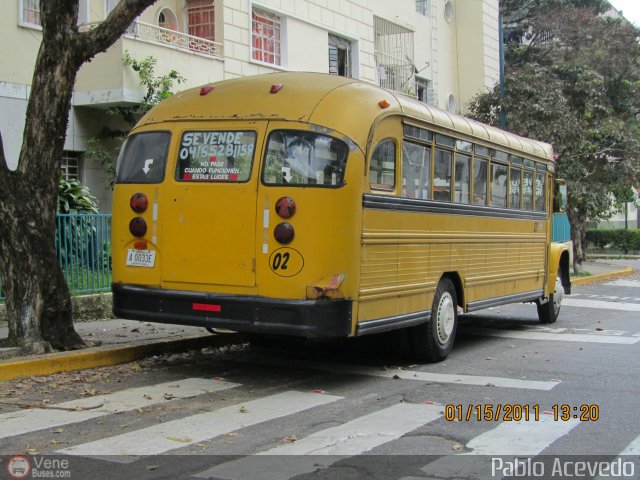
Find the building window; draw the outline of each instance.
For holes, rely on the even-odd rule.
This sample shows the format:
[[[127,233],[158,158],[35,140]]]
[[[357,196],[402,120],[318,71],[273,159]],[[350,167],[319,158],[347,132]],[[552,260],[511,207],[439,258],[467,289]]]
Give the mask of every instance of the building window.
[[[274,14],[264,11],[255,8],[252,13],[252,59],[275,65],[281,65],[281,26],[280,17]]]
[[[379,17],[374,17],[374,31],[375,37],[374,50],[378,80],[380,86],[392,90],[415,96],[416,94],[414,57],[414,33],[410,30]]]
[[[40,26],[41,25],[40,8],[40,0],[22,0],[21,17],[21,23]]]
[[[426,16],[430,15],[429,14],[429,1],[431,0],[416,0],[416,11],[420,14]]]
[[[352,77],[351,56],[351,42],[344,38],[329,34],[329,44],[328,48],[329,58],[329,74],[347,77]]]
[[[178,26],[177,25],[177,18],[175,14],[171,10],[167,8],[163,8],[158,15],[158,26],[164,28],[172,30],[177,30]]]
[[[80,181],[80,162],[81,152],[68,151],[64,151],[63,154],[60,167],[61,169],[63,179],[68,180],[76,180]]]
[[[437,106],[437,96],[434,87],[433,81],[422,78],[416,77],[416,98],[420,101],[424,103]]]
[[[215,13],[214,2],[211,0],[189,0],[187,6],[188,30],[188,34],[200,38],[206,39],[211,41],[215,41]]]

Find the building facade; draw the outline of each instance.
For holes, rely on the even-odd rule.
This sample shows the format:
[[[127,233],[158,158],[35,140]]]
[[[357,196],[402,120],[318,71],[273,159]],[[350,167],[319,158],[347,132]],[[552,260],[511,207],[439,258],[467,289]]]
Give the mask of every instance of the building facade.
[[[103,127],[114,120],[105,113],[109,107],[139,103],[144,92],[134,71],[122,63],[125,52],[138,61],[151,55],[157,60],[156,72],[161,74],[175,68],[186,80],[181,89],[239,76],[256,75],[276,71],[315,71],[358,78],[417,98],[422,101],[456,113],[464,110],[465,104],[478,93],[494,86],[499,77],[498,0],[159,0],[141,15],[112,47],[82,67],[76,80],[62,166],[66,176],[77,178],[99,198],[102,211],[109,212],[111,199],[103,167],[82,158],[89,139],[99,135]],[[15,166],[21,146],[26,107],[35,60],[41,39],[40,0],[7,0],[0,22],[5,41],[0,43],[0,55],[4,62],[0,70],[0,127],[9,164]],[[104,19],[120,0],[79,0],[79,28],[89,28]]]

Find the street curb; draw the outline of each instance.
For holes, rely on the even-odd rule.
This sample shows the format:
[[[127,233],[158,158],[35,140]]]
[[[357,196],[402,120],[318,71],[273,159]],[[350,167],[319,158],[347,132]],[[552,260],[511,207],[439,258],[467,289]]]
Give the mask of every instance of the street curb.
[[[633,268],[629,267],[621,270],[614,271],[598,274],[583,277],[571,278],[571,286],[581,286],[586,285],[597,282],[609,280],[633,274],[634,272]]]
[[[179,351],[211,347],[216,348],[238,344],[244,342],[244,337],[235,333],[204,336],[196,336],[167,340],[151,340],[138,343],[134,345],[93,347],[85,349],[26,357],[22,357],[0,361],[0,382],[22,377],[45,375],[66,371],[86,369],[120,364],[140,359],[147,356]]]

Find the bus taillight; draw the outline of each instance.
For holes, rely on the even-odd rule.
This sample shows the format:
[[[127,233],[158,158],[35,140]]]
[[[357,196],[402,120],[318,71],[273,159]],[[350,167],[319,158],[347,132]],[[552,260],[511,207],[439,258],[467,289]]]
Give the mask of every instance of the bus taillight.
[[[277,225],[274,230],[274,236],[277,241],[282,244],[289,244],[294,238],[294,229],[292,225],[288,222],[284,222]]]
[[[295,202],[292,198],[288,197],[281,197],[276,203],[275,209],[277,213],[281,218],[286,219],[291,218],[295,214],[296,210],[296,206]]]
[[[146,234],[147,230],[147,224],[145,220],[141,217],[135,217],[130,221],[129,225],[129,229],[132,235],[138,237],[142,237]]]
[[[142,213],[147,210],[148,204],[148,199],[145,194],[141,193],[135,193],[130,200],[130,206],[133,211],[137,213]]]

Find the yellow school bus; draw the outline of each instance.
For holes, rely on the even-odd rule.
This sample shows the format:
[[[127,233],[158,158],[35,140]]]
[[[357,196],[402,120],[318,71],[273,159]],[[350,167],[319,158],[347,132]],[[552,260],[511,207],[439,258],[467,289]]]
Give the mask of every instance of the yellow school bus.
[[[278,73],[222,81],[177,94],[147,112],[130,134],[118,158],[113,210],[113,300],[117,317],[225,329],[256,334],[308,337],[351,337],[407,328],[415,356],[426,361],[440,361],[449,354],[455,337],[458,314],[513,302],[535,302],[541,323],[555,322],[563,295],[570,291],[568,250],[563,245],[551,243],[551,216],[555,166],[551,147],[435,108],[359,80],[314,73]]]

